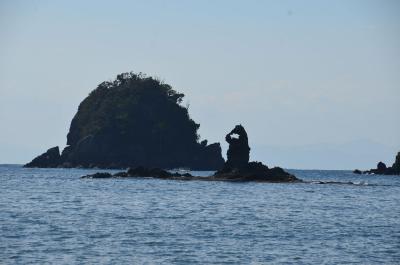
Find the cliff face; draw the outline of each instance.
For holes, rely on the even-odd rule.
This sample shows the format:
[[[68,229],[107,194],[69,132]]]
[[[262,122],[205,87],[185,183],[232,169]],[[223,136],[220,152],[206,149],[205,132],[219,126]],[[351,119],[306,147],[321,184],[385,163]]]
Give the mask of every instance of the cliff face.
[[[180,105],[184,95],[177,92],[169,85],[141,74],[125,73],[117,76],[116,80],[102,83],[84,99],[71,123],[69,132],[67,136],[67,146],[63,151],[59,160],[58,167],[86,167],[119,168],[136,166],[159,167],[164,168],[187,167],[194,169],[213,170],[220,169],[224,164],[219,143],[208,145],[206,140],[199,143],[197,131],[200,125],[194,122],[189,116],[187,108]],[[39,165],[32,162],[26,165],[43,167],[43,163]],[[53,167],[54,163],[47,165]]]
[[[395,160],[394,164],[392,165],[392,169],[399,174],[400,174],[400,152],[398,152],[398,153]]]

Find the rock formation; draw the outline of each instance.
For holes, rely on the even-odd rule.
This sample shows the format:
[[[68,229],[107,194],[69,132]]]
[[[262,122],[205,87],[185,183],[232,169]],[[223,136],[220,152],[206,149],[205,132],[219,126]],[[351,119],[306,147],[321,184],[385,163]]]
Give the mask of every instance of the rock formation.
[[[248,144],[248,139],[247,134],[245,130],[242,125],[237,125],[231,132],[226,135],[225,139],[229,145],[229,148],[227,152],[227,160],[224,166],[225,170],[236,168],[244,168],[248,164],[249,160],[250,148]]]
[[[395,160],[394,165],[393,163],[392,168],[393,172],[394,172],[399,175],[400,175],[400,152],[398,152],[398,153]]]
[[[82,178],[127,178],[127,177],[132,178],[138,177],[139,178],[151,178],[179,180],[203,180],[207,181],[207,180],[211,181],[212,179],[208,177],[202,177],[192,176],[191,174],[187,173],[184,174],[174,173],[158,168],[148,168],[140,166],[139,167],[131,168],[124,172],[120,172],[113,174],[103,172],[86,175],[81,177]]]
[[[384,174],[384,173],[387,169],[387,168],[386,164],[380,161],[377,165],[377,170],[376,168],[377,174]]]
[[[248,144],[248,137],[246,132],[242,125],[237,125],[231,132],[227,134],[225,138],[229,145],[227,153],[227,160],[222,170],[216,172],[213,177],[215,178],[228,179],[237,179],[253,181],[283,182],[299,181],[296,177],[286,172],[281,168],[277,167],[270,169],[265,165],[260,162],[249,162],[249,158],[250,148]]]
[[[187,173],[185,174],[173,173],[157,168],[152,168],[138,167],[130,169],[126,172],[120,172],[113,175],[106,173],[98,173],[84,176],[81,178],[130,177],[147,177],[163,179],[188,180],[217,181],[245,181],[268,182],[297,182],[301,181],[294,176],[286,172],[281,168],[277,167],[269,169],[268,167],[260,162],[249,162],[249,153],[250,149],[248,145],[248,140],[246,132],[242,125],[238,125],[226,136],[226,140],[229,144],[229,148],[227,153],[228,159],[225,164],[223,169],[208,177],[193,176]]]
[[[123,168],[139,166],[167,168],[185,167],[200,170],[214,170],[221,169],[224,164],[224,160],[221,154],[221,148],[219,143],[207,144],[207,140],[200,142],[197,131],[200,125],[194,122],[190,117],[187,108],[181,105],[184,95],[173,90],[171,86],[153,78],[141,74],[125,73],[117,76],[116,80],[109,82],[103,82],[82,101],[71,123],[67,138],[67,146],[62,152],[61,156],[52,152],[49,157],[48,151],[24,166],[29,167],[76,167]]]
[[[400,175],[400,152],[398,152],[395,161],[392,166],[393,167],[387,167],[385,163],[381,162],[378,163],[376,169],[371,169],[366,171],[362,171],[357,169],[353,171],[353,173],[358,174],[371,174],[390,175]]]
[[[56,167],[60,164],[61,160],[60,151],[59,152],[59,147],[54,147],[49,149],[44,153],[35,158],[29,163],[24,166],[26,167]]]

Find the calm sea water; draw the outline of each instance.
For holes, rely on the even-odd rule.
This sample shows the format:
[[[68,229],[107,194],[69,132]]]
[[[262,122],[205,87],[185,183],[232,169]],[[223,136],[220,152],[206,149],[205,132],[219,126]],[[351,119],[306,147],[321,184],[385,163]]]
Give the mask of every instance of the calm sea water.
[[[8,166],[2,165],[0,171],[0,264],[211,264],[235,263],[246,264],[400,264],[400,176],[357,176],[348,171],[289,170],[301,179],[345,182],[350,181],[355,184],[318,184],[308,183],[286,184],[179,181],[151,179],[79,179],[83,175],[97,171],[95,170],[63,169],[25,169],[18,166]],[[205,175],[212,172],[192,172]]]

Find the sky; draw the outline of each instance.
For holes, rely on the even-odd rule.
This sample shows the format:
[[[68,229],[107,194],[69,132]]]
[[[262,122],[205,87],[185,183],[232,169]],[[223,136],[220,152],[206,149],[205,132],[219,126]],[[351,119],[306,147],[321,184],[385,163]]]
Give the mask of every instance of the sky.
[[[139,72],[158,77],[186,95],[184,105],[188,104],[191,117],[201,125],[199,132],[202,138],[214,142],[221,142],[224,154],[227,147],[223,136],[240,122],[248,132],[252,159],[287,168],[351,169],[374,167],[380,159],[391,166],[400,145],[400,1],[392,0],[284,1],[185,1],[181,0],[159,1],[31,1],[1,0],[0,8],[0,163],[24,163],[53,146],[65,147],[69,125],[80,102],[101,82],[115,78],[117,74],[130,71]]]

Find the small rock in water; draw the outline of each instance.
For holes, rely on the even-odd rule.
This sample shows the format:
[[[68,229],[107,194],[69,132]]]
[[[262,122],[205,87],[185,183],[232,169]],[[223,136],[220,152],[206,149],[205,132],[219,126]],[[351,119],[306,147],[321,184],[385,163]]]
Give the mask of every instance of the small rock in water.
[[[120,178],[124,177],[128,177],[129,176],[127,172],[120,172],[116,173],[112,176],[115,177],[122,177]]]
[[[98,172],[98,173],[86,175],[81,177],[82,178],[112,178],[113,176],[112,174],[104,172]]]

